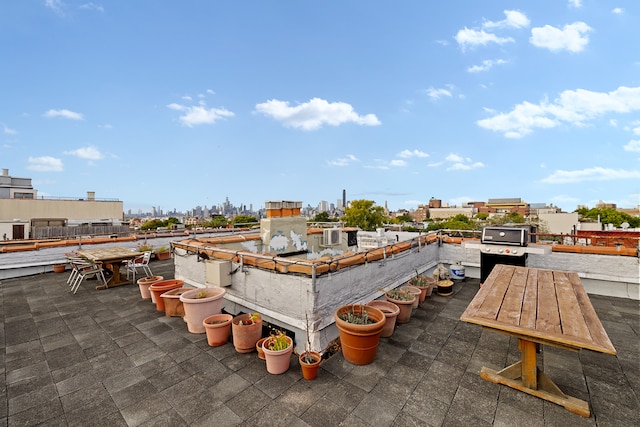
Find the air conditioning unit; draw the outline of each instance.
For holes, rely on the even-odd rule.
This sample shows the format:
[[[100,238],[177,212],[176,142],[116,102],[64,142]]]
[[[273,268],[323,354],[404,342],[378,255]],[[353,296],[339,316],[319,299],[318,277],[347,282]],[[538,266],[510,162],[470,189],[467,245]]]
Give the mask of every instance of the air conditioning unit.
[[[323,244],[326,246],[340,245],[342,242],[342,230],[335,228],[330,229],[323,229]]]

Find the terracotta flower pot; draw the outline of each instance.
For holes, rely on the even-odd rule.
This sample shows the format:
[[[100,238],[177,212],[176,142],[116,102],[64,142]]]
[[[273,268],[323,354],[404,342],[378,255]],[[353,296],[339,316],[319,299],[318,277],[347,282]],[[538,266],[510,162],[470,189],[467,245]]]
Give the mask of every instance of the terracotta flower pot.
[[[180,295],[180,300],[183,304],[185,313],[184,318],[187,323],[188,331],[192,333],[205,333],[205,329],[202,322],[207,317],[214,314],[218,314],[221,312],[224,294],[226,293],[226,289],[219,287],[210,287],[191,290]]]
[[[182,287],[180,288],[176,288],[163,293],[160,296],[163,300],[165,308],[165,315],[168,317],[184,317],[185,313],[184,309],[184,305],[180,299],[181,295],[188,291],[195,289],[192,287]]]
[[[171,258],[171,252],[169,251],[165,251],[163,252],[155,253],[156,260],[163,261],[161,260],[166,260]]]
[[[349,362],[356,365],[365,365],[371,363],[375,358],[380,336],[386,322],[386,318],[383,312],[376,308],[362,305],[347,305],[338,308],[334,313],[334,317],[339,333],[342,352],[345,359]],[[341,316],[352,310],[356,314],[362,314],[363,310],[366,310],[370,319],[375,322],[371,324],[355,324],[342,320]]]
[[[319,353],[315,352],[304,352],[299,355],[299,364],[300,364],[303,376],[307,380],[312,380],[316,378],[318,373],[319,367],[322,361],[322,357]],[[305,362],[307,354],[313,361],[311,362]]]
[[[256,349],[258,353],[258,357],[262,360],[265,360],[265,355],[262,346],[263,342],[268,338],[264,337],[266,338],[261,338],[257,341],[256,345]]]
[[[142,299],[151,299],[151,293],[149,289],[150,285],[159,281],[163,280],[163,276],[156,275],[154,276],[150,276],[141,278],[136,281],[139,287]],[[151,301],[154,302],[156,301]]]
[[[388,337],[393,334],[397,318],[400,313],[400,308],[395,304],[391,302],[387,301],[378,300],[374,300],[367,303],[366,305],[372,307],[378,308],[380,310],[385,314],[386,320],[385,325],[381,333],[381,337]]]
[[[255,350],[255,346],[257,342],[262,336],[262,318],[258,314],[258,319],[250,324],[240,324],[240,322],[246,323],[251,318],[251,314],[242,314],[235,317],[232,322],[232,337],[234,346],[237,352],[242,353],[249,353]]]
[[[293,351],[293,341],[290,337],[286,336],[286,340],[288,344],[288,347],[282,350],[270,350],[268,347],[270,341],[274,338],[270,337],[263,342],[262,347],[265,357],[267,373],[279,375],[286,372],[290,368],[291,355]]]
[[[152,284],[149,289],[153,296],[155,300],[156,308],[159,311],[165,311],[164,301],[161,297],[162,293],[166,292],[173,289],[179,288],[183,286],[183,280],[175,279],[165,280],[158,281]]]
[[[419,303],[419,299],[422,291],[418,288],[417,287],[408,285],[406,287],[409,293],[415,296],[415,300],[412,303],[412,308],[414,309],[418,308]]]
[[[413,279],[409,281],[409,285],[414,286],[420,289],[421,291],[419,302],[424,302],[426,298],[426,297],[431,295],[431,291],[436,280],[431,277],[427,276],[420,276],[420,278],[424,278],[427,282],[427,286],[421,286],[416,283],[414,279]]]
[[[409,322],[412,314],[412,310],[413,300],[401,300],[395,299],[389,296],[388,293],[385,293],[385,297],[387,301],[394,303],[399,308],[400,312],[396,318],[396,322],[401,324]]]
[[[215,314],[207,317],[203,320],[203,325],[206,331],[207,341],[210,346],[220,346],[225,344],[229,341],[231,324],[233,317],[232,315],[223,313],[219,314]]]
[[[66,269],[66,264],[55,264],[54,266],[53,264],[53,269],[54,273],[64,273]]]

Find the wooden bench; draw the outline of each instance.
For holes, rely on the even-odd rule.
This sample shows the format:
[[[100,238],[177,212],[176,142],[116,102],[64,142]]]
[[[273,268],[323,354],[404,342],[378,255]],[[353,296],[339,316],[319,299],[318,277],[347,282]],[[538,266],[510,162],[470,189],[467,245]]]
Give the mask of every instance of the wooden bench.
[[[499,371],[483,367],[480,374],[486,380],[511,387],[563,406],[568,410],[585,417],[590,417],[588,402],[564,394],[537,366],[537,350],[540,344],[549,345],[573,351],[584,349],[615,355],[616,351],[608,337],[576,273],[503,265],[496,265],[461,317],[462,321],[480,325],[491,330],[511,335],[518,338],[518,347],[521,352],[521,361]]]

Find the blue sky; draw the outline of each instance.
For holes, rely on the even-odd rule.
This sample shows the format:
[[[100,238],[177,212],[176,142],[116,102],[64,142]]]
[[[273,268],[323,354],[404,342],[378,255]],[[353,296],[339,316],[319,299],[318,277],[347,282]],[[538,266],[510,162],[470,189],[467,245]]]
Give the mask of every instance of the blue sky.
[[[315,207],[322,199],[335,203],[345,188],[348,199],[369,199],[392,210],[413,209],[434,197],[452,205],[503,197],[519,197],[528,202],[554,204],[568,211],[603,200],[625,208],[640,205],[640,4],[637,0],[432,1],[157,1],[19,0],[0,3],[0,42],[3,47],[0,71],[0,165],[16,177],[29,177],[41,196],[81,197],[94,190],[97,198],[119,198],[126,210],[179,209],[230,202],[261,208],[266,200],[296,200]]]

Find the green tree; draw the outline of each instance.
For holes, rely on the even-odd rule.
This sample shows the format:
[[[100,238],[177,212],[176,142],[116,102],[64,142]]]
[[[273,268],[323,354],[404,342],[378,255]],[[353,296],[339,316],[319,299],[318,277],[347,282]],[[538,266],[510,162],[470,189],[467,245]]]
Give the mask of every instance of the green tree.
[[[215,215],[211,217],[211,219],[204,225],[207,227],[217,228],[218,227],[226,227],[228,223],[228,220],[222,215]]]
[[[235,225],[237,224],[241,224],[256,223],[258,222],[257,218],[250,216],[242,215],[238,215],[232,219],[231,223]]]
[[[354,200],[349,207],[346,208],[344,217],[345,225],[349,227],[359,227],[363,230],[368,231],[373,231],[377,228],[381,227],[388,219],[384,214],[384,209],[380,206],[375,206],[375,201],[365,200]]]
[[[575,211],[584,218],[587,218],[597,220],[599,217],[602,224],[612,224],[616,227],[620,227],[621,223],[627,222],[632,228],[640,227],[640,218],[632,216],[624,212],[620,212],[613,208],[595,208],[589,209],[583,208],[579,208]]]
[[[315,222],[330,222],[331,220],[329,217],[329,216],[328,212],[321,212],[316,215],[315,216],[313,220]]]
[[[487,213],[479,213],[475,215],[475,219],[482,221],[486,220],[489,216]]]
[[[154,230],[160,227],[164,227],[165,223],[161,220],[157,219],[153,219],[145,222],[141,225],[140,229],[143,230]]]
[[[409,222],[409,223],[413,222],[413,218],[410,215],[406,214],[402,214],[404,215],[397,216],[397,217],[393,219],[393,222],[397,224],[401,224]]]

